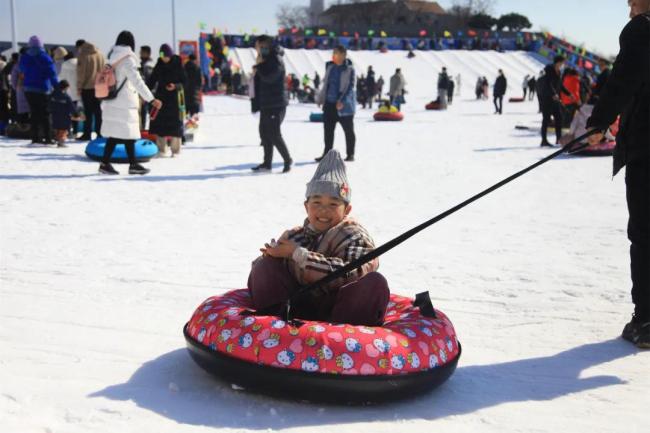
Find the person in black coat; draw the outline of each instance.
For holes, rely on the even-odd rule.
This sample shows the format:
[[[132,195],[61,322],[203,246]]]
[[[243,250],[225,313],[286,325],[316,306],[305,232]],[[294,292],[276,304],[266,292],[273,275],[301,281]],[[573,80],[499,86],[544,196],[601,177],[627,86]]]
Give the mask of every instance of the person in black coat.
[[[254,68],[253,83],[251,91],[251,103],[253,113],[260,111],[259,133],[264,151],[264,162],[251,169],[255,171],[270,171],[272,167],[273,147],[277,148],[284,161],[283,173],[290,171],[293,162],[281,132],[281,125],[284,119],[288,103],[285,85],[285,68],[281,58],[282,54],[279,48],[273,44],[273,39],[269,36],[263,35],[257,38],[255,46],[257,51],[257,62]]]
[[[199,113],[200,109],[200,103],[201,95],[200,95],[202,83],[202,76],[201,71],[196,63],[196,57],[194,54],[190,54],[187,61],[184,66],[185,73],[187,78],[184,89],[187,111],[190,116],[192,116]]]
[[[375,96],[376,83],[375,74],[374,70],[373,70],[372,66],[369,66],[367,72],[365,80],[365,84],[367,95],[367,101],[371,110],[372,108],[373,100]]]
[[[152,115],[149,132],[156,135],[160,156],[164,156],[168,143],[172,149],[172,156],[180,152],[181,139],[183,135],[183,126],[184,114],[181,109],[180,97],[179,92],[183,91],[186,81],[186,77],[180,57],[174,54],[169,45],[163,44],[160,48],[160,57],[154,68],[148,83],[149,88],[154,89],[155,98],[162,101],[162,107],[155,116]]]
[[[564,92],[568,95],[572,95],[563,85],[561,79],[561,71],[566,60],[563,56],[556,56],[552,65],[545,66],[544,74],[538,81],[538,96],[543,117],[541,133],[542,139],[541,147],[554,147],[548,142],[547,135],[547,130],[550,124],[551,116],[554,118],[556,137],[558,143],[560,142],[562,131],[562,108],[560,100],[560,92]]]
[[[493,93],[493,97],[495,108],[495,114],[502,115],[503,105],[503,99],[507,89],[507,80],[502,70],[499,70],[499,75],[495,81]]]
[[[632,297],[634,305],[634,314],[632,320],[624,328],[622,337],[642,348],[650,348],[650,1],[646,0],[630,1],[631,19],[620,35],[620,49],[607,82],[602,89],[599,99],[587,124],[588,128],[604,131],[621,115],[620,125],[614,156],[614,175],[626,166],[626,180],[627,200],[629,213],[628,236],[631,243],[630,255],[631,259]],[[592,144],[600,142],[604,136],[601,132],[591,136],[589,140]]]

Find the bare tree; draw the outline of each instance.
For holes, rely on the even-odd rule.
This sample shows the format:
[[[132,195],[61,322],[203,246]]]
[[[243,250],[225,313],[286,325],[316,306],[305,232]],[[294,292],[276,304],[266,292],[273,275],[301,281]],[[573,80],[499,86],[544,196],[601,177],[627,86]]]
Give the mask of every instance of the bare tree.
[[[307,7],[295,6],[289,3],[284,3],[279,5],[275,15],[279,26],[287,28],[291,28],[295,27],[300,28],[305,27],[309,25],[309,12]]]

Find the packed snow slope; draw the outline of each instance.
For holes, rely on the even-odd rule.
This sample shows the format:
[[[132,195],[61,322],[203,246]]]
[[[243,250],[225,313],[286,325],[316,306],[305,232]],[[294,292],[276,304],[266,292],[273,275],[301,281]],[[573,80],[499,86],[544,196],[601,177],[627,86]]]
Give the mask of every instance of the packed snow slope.
[[[181,329],[199,303],[209,296],[245,286],[250,264],[264,243],[303,221],[305,187],[316,167],[313,158],[322,152],[323,125],[306,122],[314,106],[291,104],[282,130],[296,165],[284,176],[277,155],[273,174],[253,174],[249,168],[261,161],[257,123],[247,100],[209,96],[195,143],[187,143],[179,157],[152,160],[150,176],[98,176],[96,163],[83,156],[84,144],[72,143],[68,149],[29,147],[27,140],[0,139],[0,432],[9,433],[159,432],[164,433],[288,431],[293,432],[543,432],[647,432],[650,355],[617,338],[631,314],[623,175],[612,179],[610,158],[561,157],[414,237],[381,258],[381,269],[393,292],[411,295],[429,289],[435,306],[448,314],[455,325],[464,351],[455,375],[441,388],[412,400],[379,406],[337,407],[273,399],[239,390],[204,373],[187,355]],[[383,123],[371,121],[371,110],[359,111],[355,120],[358,142],[355,162],[348,164],[354,214],[380,244],[548,154],[534,131],[515,131],[515,125],[539,125],[536,103],[506,104],[504,116],[494,116],[492,103],[461,96],[447,112],[426,112],[422,107],[432,97],[415,76],[403,122]],[[336,148],[344,149],[342,131],[337,129]]]
[[[388,83],[396,68],[401,68],[407,83],[408,92],[413,95],[428,95],[432,100],[437,94],[437,77],[443,66],[447,67],[448,72],[458,85],[457,78],[460,74],[461,95],[473,95],[477,78],[486,76],[492,86],[497,76],[499,69],[503,69],[505,75],[512,90],[510,96],[520,96],[523,80],[526,75],[538,75],[543,66],[538,59],[525,52],[461,51],[414,51],[416,57],[409,59],[406,51],[390,51],[384,54],[377,51],[349,51],[348,55],[354,66],[358,76],[366,74],[368,66],[372,65],[377,79],[382,75],[385,82],[384,93],[388,92]],[[293,73],[300,77],[306,74],[312,79],[316,71],[323,79],[326,62],[332,58],[332,51],[297,49],[286,49],[283,54],[287,73]],[[255,51],[251,48],[239,48],[233,50],[235,62],[239,64],[245,72],[250,72],[255,62]]]

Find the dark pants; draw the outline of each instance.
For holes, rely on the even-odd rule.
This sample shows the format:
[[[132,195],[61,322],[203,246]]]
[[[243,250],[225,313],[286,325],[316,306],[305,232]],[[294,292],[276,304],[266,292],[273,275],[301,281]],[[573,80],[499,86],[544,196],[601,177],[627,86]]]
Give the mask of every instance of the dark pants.
[[[9,94],[7,90],[0,90],[0,121],[4,122],[8,122],[10,116],[9,113]]]
[[[523,99],[526,100],[528,89],[529,88],[523,88]]]
[[[260,113],[259,133],[264,151],[264,165],[271,167],[273,157],[274,147],[277,148],[285,163],[287,163],[292,159],[281,133],[281,125],[284,119],[286,112],[286,108],[277,108],[275,109],[262,109]]]
[[[542,123],[541,134],[543,142],[547,142],[547,130],[550,124],[551,120],[551,116],[553,116],[556,132],[556,138],[558,143],[561,139],[562,129],[562,114],[561,109],[558,103],[554,103],[547,106],[542,106],[543,119]]]
[[[95,96],[95,92],[94,89],[82,89],[81,97],[84,108],[84,112],[85,118],[83,136],[87,138],[91,137],[92,128],[94,118],[94,131],[99,136],[101,131],[102,117],[100,102]]]
[[[301,303],[292,303],[292,311],[296,317],[312,320],[329,321],[336,323],[346,323],[354,325],[378,326],[382,324],[389,299],[390,292],[385,278],[377,272],[372,272],[358,280],[343,286],[316,305],[308,299]],[[262,310],[271,314],[278,314],[281,310],[281,305],[289,299],[299,288],[299,284],[290,273],[285,260],[268,257],[264,257],[255,263],[249,276],[248,287],[255,309]]]
[[[115,148],[117,144],[121,143],[125,145],[126,151],[130,165],[136,164],[135,153],[135,145],[134,147],[135,140],[126,140],[110,137],[106,141],[102,163],[108,164]]]
[[[497,96],[495,95],[493,99],[494,99],[495,112],[501,114],[502,114],[503,106],[503,96]]]
[[[631,242],[630,255],[631,260],[632,294],[632,299],[635,306],[635,315],[644,320],[650,320],[650,160],[628,164],[626,171],[626,182],[627,200],[629,213],[628,236]]]
[[[144,130],[148,129],[146,128],[147,124],[146,125],[147,117],[149,112],[150,104],[146,102],[143,101],[140,108],[140,130]]]
[[[353,116],[346,116],[342,117],[338,115],[335,103],[328,103],[330,102],[324,104],[324,113],[323,117],[324,123],[324,135],[325,147],[323,155],[333,148],[334,142],[334,133],[337,122],[341,124],[345,135],[347,156],[354,156],[355,152],[356,137],[354,131]]]
[[[49,108],[48,105],[48,95],[43,93],[31,92],[24,92],[30,108],[31,116],[31,126],[32,140],[36,142],[43,140],[52,140]],[[42,135],[38,134],[42,130]]]
[[[571,104],[563,106],[562,112],[563,116],[563,127],[569,128],[576,113],[579,108],[580,107],[576,104]]]

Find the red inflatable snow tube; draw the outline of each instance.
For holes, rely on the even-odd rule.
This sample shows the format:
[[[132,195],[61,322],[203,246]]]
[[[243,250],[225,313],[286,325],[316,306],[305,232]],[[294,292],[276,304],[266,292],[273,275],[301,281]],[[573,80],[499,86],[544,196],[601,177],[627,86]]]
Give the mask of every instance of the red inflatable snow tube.
[[[402,121],[404,117],[402,113],[400,112],[376,112],[373,117],[375,121]]]
[[[435,100],[427,104],[425,107],[426,110],[435,110],[437,111],[442,110],[441,105],[439,101]]]
[[[524,98],[522,97],[511,97],[510,99],[509,97],[509,102],[512,103],[519,103],[524,102]]]
[[[392,295],[383,327],[358,326],[310,321],[287,322],[275,316],[257,316],[251,314],[252,304],[247,289],[242,289],[209,298],[198,307],[183,330],[191,356],[201,366],[210,372],[232,383],[267,393],[301,399],[343,402],[358,402],[391,400],[432,389],[447,380],[455,370],[461,351],[453,325],[441,311],[424,315],[410,298]]]

